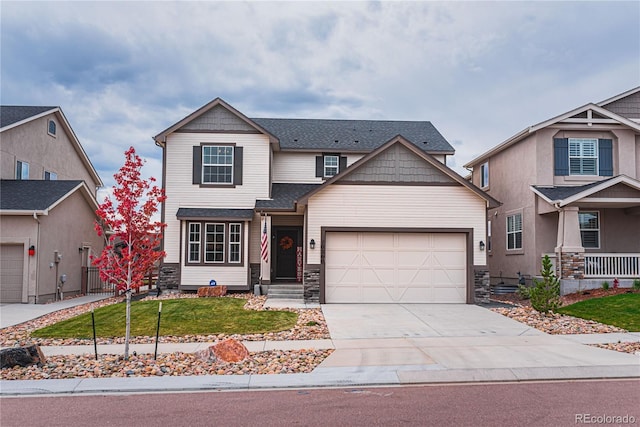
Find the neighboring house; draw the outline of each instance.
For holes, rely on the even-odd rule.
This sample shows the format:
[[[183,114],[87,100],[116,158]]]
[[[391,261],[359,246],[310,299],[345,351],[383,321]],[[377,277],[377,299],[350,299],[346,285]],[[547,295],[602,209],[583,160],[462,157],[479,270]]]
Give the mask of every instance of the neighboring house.
[[[164,240],[165,259],[160,274],[160,285],[192,291],[213,281],[232,289],[245,290],[260,282],[271,294],[284,285],[308,301],[333,302],[423,302],[474,303],[474,287],[489,286],[484,248],[487,207],[495,207],[499,203],[447,167],[445,158],[455,151],[430,122],[292,119],[251,119],[218,98],[153,137],[157,145],[163,148],[163,184],[167,197],[161,215],[167,224]]]
[[[86,267],[91,252],[101,252],[103,245],[102,239],[97,236],[93,227],[96,217],[96,193],[102,182],[59,107],[19,106],[0,106],[0,298],[1,302],[44,303],[53,300],[63,274],[66,280],[62,287],[63,294],[75,294],[81,291],[82,267]]]
[[[611,283],[616,278],[628,284],[640,274],[640,86],[597,104],[588,104],[528,128],[471,161],[465,167],[472,168],[472,182],[505,204],[489,212],[488,231],[491,237],[488,261],[493,282],[516,282],[518,272],[527,277],[539,275],[542,257],[546,254],[553,258],[565,293],[578,289],[598,287],[606,280]]]

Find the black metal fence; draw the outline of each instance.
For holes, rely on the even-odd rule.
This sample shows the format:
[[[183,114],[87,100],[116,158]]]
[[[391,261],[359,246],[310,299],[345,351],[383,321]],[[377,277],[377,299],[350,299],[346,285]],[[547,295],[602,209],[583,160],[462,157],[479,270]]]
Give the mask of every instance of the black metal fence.
[[[82,290],[85,295],[92,294],[108,294],[115,295],[116,289],[115,284],[104,282],[100,279],[99,271],[97,267],[83,267],[82,276]]]

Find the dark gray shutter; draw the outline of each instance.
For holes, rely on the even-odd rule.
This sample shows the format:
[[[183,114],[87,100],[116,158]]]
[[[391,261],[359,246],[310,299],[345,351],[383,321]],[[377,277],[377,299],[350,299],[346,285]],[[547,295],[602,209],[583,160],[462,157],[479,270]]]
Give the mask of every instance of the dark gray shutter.
[[[339,159],[339,172],[341,172],[347,168],[347,157],[345,156],[341,156]]]
[[[569,166],[568,143],[568,138],[554,138],[554,174],[557,176],[565,176],[569,175]]]
[[[243,147],[236,146],[234,149],[234,168],[233,185],[242,185],[243,171]]]
[[[192,173],[193,179],[193,184],[201,184],[202,162],[202,150],[201,146],[193,146],[193,169]]]
[[[612,144],[612,139],[599,139],[598,143],[599,149],[599,176],[613,176],[613,167]]]
[[[324,157],[322,156],[316,156],[316,177],[323,177],[324,175]]]

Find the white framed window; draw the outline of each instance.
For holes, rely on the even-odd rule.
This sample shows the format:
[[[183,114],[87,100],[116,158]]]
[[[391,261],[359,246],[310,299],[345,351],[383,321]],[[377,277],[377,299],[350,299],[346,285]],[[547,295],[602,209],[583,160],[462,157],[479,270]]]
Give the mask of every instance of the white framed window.
[[[29,178],[29,163],[22,161],[17,160],[16,165],[16,179],[19,180],[28,180]]]
[[[48,129],[47,127],[48,134],[55,137],[56,136],[57,126],[55,122],[56,121],[50,120],[48,122]]]
[[[239,223],[229,223],[229,263],[241,263],[241,237],[242,239],[241,224]]]
[[[201,182],[204,184],[233,184],[233,176],[234,146],[202,146],[202,178]]]
[[[482,164],[480,170],[480,174],[481,188],[485,188],[489,186],[489,165],[487,161],[486,163]]]
[[[506,223],[507,233],[507,250],[515,250],[522,249],[523,228],[522,219],[522,213],[518,213],[511,215],[506,216],[507,225]]]
[[[201,233],[201,223],[188,223],[188,263],[200,263]]]
[[[204,262],[224,262],[224,224],[208,224],[205,224],[205,233]]]
[[[57,175],[55,172],[45,171],[44,172],[44,180],[57,180]]]
[[[323,177],[331,177],[335,175],[339,172],[339,155],[325,155],[324,160]]]
[[[592,138],[569,138],[568,144],[569,154],[569,175],[598,175],[598,139]]]
[[[579,212],[578,214],[582,245],[585,248],[596,249],[600,247],[600,242],[599,237],[600,233],[599,218],[599,212],[595,211],[586,211],[584,212]]]

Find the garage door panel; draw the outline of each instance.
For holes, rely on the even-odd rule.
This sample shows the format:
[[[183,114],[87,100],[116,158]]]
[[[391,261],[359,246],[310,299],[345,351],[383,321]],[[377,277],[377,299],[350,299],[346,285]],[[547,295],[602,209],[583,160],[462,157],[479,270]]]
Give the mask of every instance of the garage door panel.
[[[462,303],[466,302],[466,290],[467,276],[466,235],[461,233],[388,233],[366,232],[329,232],[326,236],[325,261],[325,302],[369,302],[373,303],[396,302],[443,302]]]

